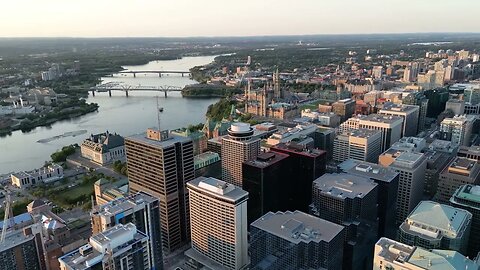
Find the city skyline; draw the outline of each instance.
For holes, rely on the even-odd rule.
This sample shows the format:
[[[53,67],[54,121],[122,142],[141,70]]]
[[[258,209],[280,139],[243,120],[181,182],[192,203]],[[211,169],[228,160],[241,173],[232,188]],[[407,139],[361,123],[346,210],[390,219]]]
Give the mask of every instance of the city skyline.
[[[478,32],[480,23],[474,20],[476,11],[480,7],[480,3],[464,0],[456,1],[442,0],[421,2],[410,0],[403,1],[401,5],[392,5],[387,1],[376,0],[366,1],[347,0],[326,2],[303,0],[291,6],[286,0],[276,1],[272,0],[258,1],[246,0],[241,3],[228,3],[218,0],[204,2],[183,0],[166,3],[147,0],[137,1],[133,4],[123,4],[112,0],[96,1],[90,0],[75,2],[55,0],[43,1],[24,0],[15,2],[11,1],[3,4],[3,13],[0,19],[0,25],[9,27],[0,28],[0,37],[188,37],[211,36],[261,36],[294,35],[349,34],[397,33],[424,33],[447,32],[471,33]],[[445,20],[451,11],[463,6],[462,15],[452,20]]]

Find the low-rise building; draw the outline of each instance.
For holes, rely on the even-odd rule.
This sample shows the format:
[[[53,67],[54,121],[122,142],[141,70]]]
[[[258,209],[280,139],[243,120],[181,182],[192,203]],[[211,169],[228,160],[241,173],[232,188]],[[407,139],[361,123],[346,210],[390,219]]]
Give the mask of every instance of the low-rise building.
[[[63,167],[54,163],[47,166],[37,169],[31,171],[27,171],[19,172],[11,174],[11,181],[12,185],[22,189],[31,187],[36,185],[40,183],[51,183],[59,180],[64,177]]]
[[[88,138],[81,144],[81,153],[82,157],[86,158],[96,163],[103,165],[111,163],[118,160],[125,161],[125,155],[124,138],[116,133],[114,134],[111,133],[107,132],[94,135],[93,134]]]
[[[441,204],[431,201],[421,201],[404,222],[400,225],[398,238],[400,242],[410,245],[419,246],[428,249],[445,249],[454,250],[466,255],[470,233],[472,214],[465,210],[446,205]]]
[[[112,182],[102,178],[98,180],[94,183],[94,189],[96,204],[98,205],[102,205],[122,197],[126,196],[128,193],[128,180],[123,180]]]
[[[397,269],[406,270],[430,270],[449,269],[462,270],[466,269],[471,270],[478,270],[480,266],[475,262],[455,251],[435,249],[431,250],[404,244],[387,238],[380,238],[380,240],[376,243],[374,253],[374,263],[373,270],[393,270]]]

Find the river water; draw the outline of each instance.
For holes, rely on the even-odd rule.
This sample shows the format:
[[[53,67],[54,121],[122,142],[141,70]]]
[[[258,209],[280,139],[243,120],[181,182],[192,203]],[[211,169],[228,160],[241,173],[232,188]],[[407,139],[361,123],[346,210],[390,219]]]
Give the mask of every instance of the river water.
[[[116,132],[123,136],[126,136],[142,132],[148,128],[158,126],[157,113],[157,95],[159,106],[164,108],[161,118],[161,129],[171,129],[199,123],[205,121],[205,113],[208,106],[218,100],[217,98],[201,99],[182,98],[179,92],[168,92],[168,98],[165,98],[163,92],[133,91],[129,92],[129,98],[125,97],[125,93],[120,91],[112,91],[112,98],[106,93],[97,93],[93,96],[88,97],[87,102],[96,102],[99,106],[98,111],[75,119],[58,122],[49,127],[39,127],[27,133],[16,131],[10,136],[0,138],[0,175],[14,171],[28,170],[42,166],[46,160],[50,159],[50,154],[64,146],[74,143],[80,143],[92,133],[109,132]],[[145,75],[138,73],[135,79],[132,74],[126,75],[116,74],[112,77],[101,78],[105,82],[120,82],[134,86],[138,85],[149,86],[161,86],[165,85],[182,87],[186,85],[196,83],[187,76],[183,78],[180,74],[164,75],[161,78],[154,74]],[[214,56],[202,56],[200,57],[186,57],[178,60],[162,61],[154,61],[145,65],[135,66],[124,66],[128,70],[161,70],[186,71],[195,66],[207,64],[213,61]],[[82,132],[87,132],[81,135],[61,137],[45,143],[39,143],[38,140],[44,140],[70,132]]]

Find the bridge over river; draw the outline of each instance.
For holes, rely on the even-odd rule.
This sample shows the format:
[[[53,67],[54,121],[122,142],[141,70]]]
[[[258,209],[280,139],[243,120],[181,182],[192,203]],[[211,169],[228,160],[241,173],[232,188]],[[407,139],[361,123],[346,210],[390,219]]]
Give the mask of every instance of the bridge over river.
[[[118,72],[120,74],[133,74],[133,75],[135,78],[137,74],[158,74],[160,78],[162,75],[163,74],[181,74],[183,78],[185,75],[185,74],[189,75],[191,74],[190,71],[179,71],[161,70],[137,70],[139,71],[131,70],[127,70]]]
[[[92,95],[95,96],[95,92],[108,92],[110,97],[112,96],[112,91],[124,91],[127,98],[129,96],[129,92],[138,91],[149,91],[164,92],[165,98],[169,97],[168,96],[167,92],[181,92],[183,88],[181,87],[165,85],[161,86],[152,86],[138,85],[134,86],[125,84],[118,82],[110,82],[106,83],[100,84],[94,87],[90,88]]]

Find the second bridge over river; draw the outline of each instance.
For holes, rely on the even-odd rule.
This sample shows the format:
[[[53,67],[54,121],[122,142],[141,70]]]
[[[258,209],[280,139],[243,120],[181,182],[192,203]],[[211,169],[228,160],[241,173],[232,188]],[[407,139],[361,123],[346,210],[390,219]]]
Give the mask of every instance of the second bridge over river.
[[[189,75],[191,74],[190,71],[179,71],[159,70],[136,70],[138,71],[132,70],[127,70],[118,72],[120,74],[133,74],[133,77],[136,77],[137,74],[158,74],[160,78],[162,75],[163,74],[181,74],[182,78],[183,77],[186,75],[190,76]]]
[[[129,96],[129,92],[138,91],[152,91],[163,92],[166,99],[168,96],[167,92],[181,92],[183,88],[181,87],[165,85],[159,86],[152,86],[138,85],[134,86],[132,85],[128,85],[116,82],[110,82],[102,84],[93,87],[89,89],[94,97],[96,92],[108,92],[110,97],[112,96],[112,91],[124,91],[127,98]]]

